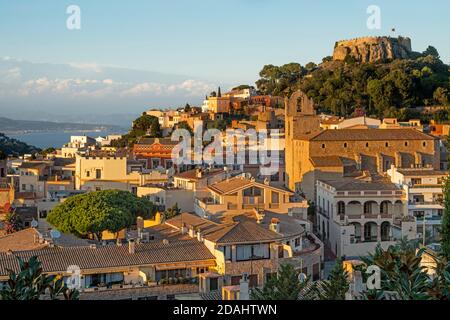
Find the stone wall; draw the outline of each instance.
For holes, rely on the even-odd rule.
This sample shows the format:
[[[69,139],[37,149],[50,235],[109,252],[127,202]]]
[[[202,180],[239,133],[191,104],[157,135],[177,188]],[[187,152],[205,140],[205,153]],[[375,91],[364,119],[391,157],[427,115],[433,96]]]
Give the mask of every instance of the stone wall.
[[[396,38],[386,37],[365,37],[349,40],[338,41],[335,46],[333,56],[333,60],[341,61],[345,60],[348,56],[353,57],[356,61],[365,63],[374,62],[382,62],[395,59],[406,59],[411,55],[412,51],[411,42],[410,38],[400,37]]]
[[[166,300],[168,295],[190,294],[199,292],[199,288],[198,284],[180,284],[178,285],[164,285],[149,287],[140,287],[116,289],[109,289],[101,291],[89,292],[80,292],[80,300],[121,300],[130,299],[134,300],[158,296],[158,300]]]

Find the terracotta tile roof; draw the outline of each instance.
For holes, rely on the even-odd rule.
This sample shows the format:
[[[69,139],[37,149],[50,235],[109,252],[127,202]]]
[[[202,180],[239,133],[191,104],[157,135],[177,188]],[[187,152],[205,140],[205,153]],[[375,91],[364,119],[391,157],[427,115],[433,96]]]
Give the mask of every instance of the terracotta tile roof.
[[[338,167],[343,166],[343,163],[340,156],[324,156],[322,157],[311,157],[310,159],[312,163],[315,167]]]
[[[282,237],[290,237],[297,236],[301,235],[305,233],[304,227],[299,223],[302,221],[286,214],[281,214],[275,213],[268,211],[264,211],[264,216],[262,220],[257,225],[269,230],[270,224],[274,221],[279,222],[279,230]],[[236,221],[243,221],[246,219],[251,219],[252,223],[256,223],[257,219],[256,212],[252,211],[244,214],[239,214],[232,218]]]
[[[398,171],[398,172],[406,176],[444,176],[448,175],[448,172],[447,171],[443,171],[422,169],[404,169],[400,168],[396,170]]]
[[[0,253],[0,276],[6,276],[8,273],[7,269],[18,270],[18,264],[15,255],[28,259],[35,255],[42,263],[43,271],[47,273],[52,272],[65,272],[70,265],[76,265],[82,269],[102,269],[106,268],[148,265],[155,265],[164,263],[191,262],[209,260],[215,259],[203,243],[193,239],[192,240],[174,241],[170,241],[169,244],[165,244],[160,241],[146,244],[136,244],[135,254],[130,254],[128,250],[128,245],[119,246],[113,245],[95,248],[85,247],[74,247],[68,248],[50,247],[39,250],[23,251],[12,254],[4,253]]]
[[[205,235],[202,234],[202,237],[206,239],[219,244],[242,243],[254,243],[273,242],[281,239],[282,236],[257,224],[256,222],[248,221],[241,221],[232,225],[224,226],[223,228]]]
[[[47,167],[45,166],[49,165],[49,164],[45,162],[23,162],[19,167],[19,169],[33,169]]]
[[[12,234],[5,235],[0,237],[0,252],[7,252],[8,250],[17,251],[23,251],[39,249],[43,248],[48,245],[44,243],[39,243],[39,234],[33,227],[28,229],[22,230]]]
[[[267,185],[258,181],[241,177],[243,176],[238,176],[233,178],[221,181],[211,185],[207,187],[212,191],[218,194],[228,194],[239,190],[253,185],[261,187],[264,187],[281,191],[289,193],[293,193],[289,189],[279,186]]]
[[[327,130],[322,131],[314,135],[309,137],[309,140],[314,141],[368,141],[411,140],[433,140],[437,139],[436,137],[423,133],[415,129],[409,128],[407,129],[349,129]]]
[[[159,143],[163,145],[176,145],[180,142],[174,141],[173,141],[169,138],[148,138],[144,137],[140,139],[139,139],[136,144],[141,145],[151,145],[155,143]]]
[[[209,186],[211,190],[220,194],[225,194],[238,189],[244,188],[253,184],[253,183],[254,182],[249,179],[244,178],[240,177],[235,177],[235,178],[224,180]]]
[[[217,169],[206,171],[202,171],[202,175],[201,177],[197,177],[197,169],[194,169],[180,173],[174,175],[174,177],[184,179],[193,180],[197,180],[216,175],[224,172],[225,171],[221,169]]]
[[[398,191],[403,190],[397,186],[389,180],[384,178],[376,178],[371,181],[362,179],[361,176],[357,178],[344,178],[337,180],[319,180],[333,187],[338,191]]]

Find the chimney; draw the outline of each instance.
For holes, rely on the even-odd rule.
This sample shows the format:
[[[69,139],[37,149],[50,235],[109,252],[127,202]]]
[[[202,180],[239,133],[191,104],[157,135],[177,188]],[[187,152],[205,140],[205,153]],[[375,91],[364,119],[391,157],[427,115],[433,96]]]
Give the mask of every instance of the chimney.
[[[118,246],[122,246],[122,243],[121,239],[118,238],[116,242],[117,247]]]
[[[279,219],[275,218],[272,218],[270,226],[270,230],[277,233],[280,233],[280,224]]]
[[[186,225],[186,223],[183,223],[181,227],[181,234],[183,235],[187,233],[188,229]]]
[[[244,273],[244,274],[241,280],[240,281],[239,300],[250,300],[249,293],[249,286],[248,275]]]
[[[133,239],[129,239],[128,244],[128,250],[130,254],[135,254],[135,240]]]
[[[202,178],[202,169],[201,168],[197,168],[196,171],[196,177],[198,178]]]
[[[255,208],[254,210],[256,218],[257,223],[260,224],[262,223],[265,217],[265,214],[263,210],[259,210]]]
[[[202,235],[200,231],[201,230],[197,230],[197,240],[201,242],[202,240]]]

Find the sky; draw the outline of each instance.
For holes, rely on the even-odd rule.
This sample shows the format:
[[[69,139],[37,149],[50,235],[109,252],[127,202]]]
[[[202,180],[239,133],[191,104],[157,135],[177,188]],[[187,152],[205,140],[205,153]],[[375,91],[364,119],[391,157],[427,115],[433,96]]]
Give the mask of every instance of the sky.
[[[57,0],[0,0],[0,113],[15,118],[35,118],[90,122],[100,115],[118,116],[141,112],[150,107],[177,107],[186,103],[199,104],[207,93],[221,85],[225,90],[240,84],[254,84],[264,64],[272,64],[320,62],[322,58],[332,54],[334,43],[338,40],[371,35],[401,35],[411,37],[414,51],[424,51],[428,45],[436,46],[444,62],[450,62],[449,21],[450,2],[446,0],[430,0],[426,1],[386,0],[305,1],[299,0],[180,0]],[[381,11],[381,29],[371,30],[367,28],[367,7],[377,5]],[[80,30],[69,30],[65,23],[70,16],[66,11],[70,5],[76,5],[81,9]]]

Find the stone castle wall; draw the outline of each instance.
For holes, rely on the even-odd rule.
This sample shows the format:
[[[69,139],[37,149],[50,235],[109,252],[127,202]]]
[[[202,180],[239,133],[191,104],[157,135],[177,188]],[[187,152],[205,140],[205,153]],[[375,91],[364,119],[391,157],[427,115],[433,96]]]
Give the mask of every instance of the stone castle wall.
[[[341,61],[345,60],[348,56],[353,57],[356,61],[365,63],[374,62],[381,62],[396,59],[407,59],[412,52],[411,39],[406,37],[400,37],[396,38],[388,37],[363,37],[349,40],[345,40],[336,42],[332,60]]]

